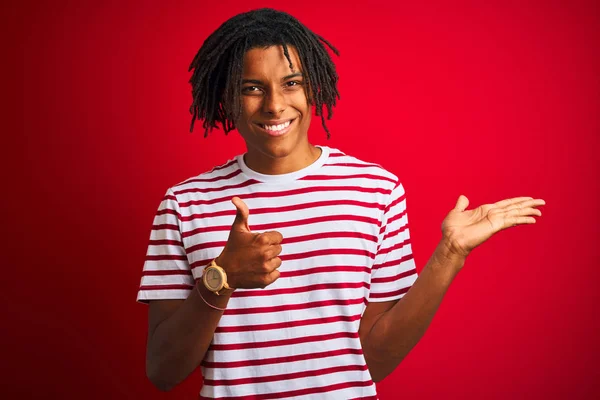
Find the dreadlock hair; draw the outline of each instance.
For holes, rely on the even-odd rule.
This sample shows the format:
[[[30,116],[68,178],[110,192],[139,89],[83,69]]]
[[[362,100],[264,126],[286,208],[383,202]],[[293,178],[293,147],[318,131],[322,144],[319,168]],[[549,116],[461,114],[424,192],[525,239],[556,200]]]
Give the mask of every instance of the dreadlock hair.
[[[236,15],[224,23],[206,39],[191,63],[188,71],[194,70],[191,79],[193,103],[190,108],[192,116],[190,132],[193,132],[195,119],[203,119],[204,137],[220,122],[225,134],[236,128],[233,122],[237,121],[242,112],[240,94],[244,53],[253,48],[267,48],[274,45],[283,47],[284,54],[292,70],[293,66],[288,51],[288,46],[294,46],[297,50],[303,69],[304,78],[307,82],[306,89],[307,101],[315,107],[315,114],[320,117],[329,140],[330,136],[323,113],[323,106],[327,108],[327,119],[331,119],[336,101],[340,96],[337,87],[338,76],[333,62],[324,45],[325,44],[339,57],[339,51],[322,37],[314,33],[289,14],[268,8],[264,8]]]

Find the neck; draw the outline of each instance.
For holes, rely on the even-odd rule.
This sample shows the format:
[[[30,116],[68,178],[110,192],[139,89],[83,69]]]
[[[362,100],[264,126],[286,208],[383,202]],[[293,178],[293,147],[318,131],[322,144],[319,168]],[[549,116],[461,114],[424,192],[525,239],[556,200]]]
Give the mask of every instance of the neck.
[[[261,152],[248,150],[244,157],[244,161],[248,167],[256,172],[267,175],[278,175],[290,173],[300,170],[307,167],[316,161],[320,157],[322,150],[319,148],[307,142],[307,146],[302,149],[298,149],[288,154],[284,154],[279,156],[268,155]]]

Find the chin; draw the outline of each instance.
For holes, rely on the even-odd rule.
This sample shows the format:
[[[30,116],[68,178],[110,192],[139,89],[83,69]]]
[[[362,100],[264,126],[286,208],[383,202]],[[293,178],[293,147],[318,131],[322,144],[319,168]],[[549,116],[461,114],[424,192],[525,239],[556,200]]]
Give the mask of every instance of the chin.
[[[297,129],[295,129],[280,137],[267,137],[261,136],[258,141],[253,141],[252,146],[261,153],[272,158],[280,158],[287,157],[304,144],[305,140],[300,136]]]
[[[292,154],[294,150],[298,145],[297,141],[282,140],[280,143],[266,142],[261,145],[255,147],[260,153],[270,158],[276,159],[279,158],[284,158]]]

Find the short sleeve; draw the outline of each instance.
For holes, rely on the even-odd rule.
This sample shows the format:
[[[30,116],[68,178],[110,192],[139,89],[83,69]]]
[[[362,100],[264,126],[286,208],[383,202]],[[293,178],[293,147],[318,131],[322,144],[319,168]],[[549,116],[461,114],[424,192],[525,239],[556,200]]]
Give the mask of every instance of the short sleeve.
[[[381,302],[395,300],[403,297],[417,278],[417,272],[412,252],[408,223],[405,192],[402,184],[398,182],[391,193],[389,202],[384,210],[377,252],[371,272],[371,283],[369,301],[374,302]]]
[[[179,205],[175,194],[170,188],[161,202],[154,219],[137,298],[138,302],[147,303],[151,300],[186,299],[189,295],[194,286],[194,282],[187,256],[182,240]]]

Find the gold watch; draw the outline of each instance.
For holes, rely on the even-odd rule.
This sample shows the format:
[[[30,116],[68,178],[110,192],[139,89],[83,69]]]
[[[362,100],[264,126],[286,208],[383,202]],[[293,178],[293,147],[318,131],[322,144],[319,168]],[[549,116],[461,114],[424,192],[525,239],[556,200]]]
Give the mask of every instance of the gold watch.
[[[215,260],[211,260],[213,261],[205,268],[203,275],[203,282],[206,288],[210,291],[220,296],[219,292],[223,289],[231,289],[227,283],[227,276],[225,272],[221,267],[216,264]]]

